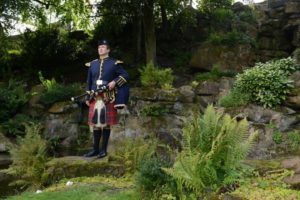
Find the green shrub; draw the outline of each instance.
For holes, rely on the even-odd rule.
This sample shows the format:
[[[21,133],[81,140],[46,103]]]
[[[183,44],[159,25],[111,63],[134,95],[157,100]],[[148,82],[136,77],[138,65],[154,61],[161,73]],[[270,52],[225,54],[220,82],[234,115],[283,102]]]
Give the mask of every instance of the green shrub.
[[[50,79],[52,80],[46,79],[44,78],[41,71],[38,72],[39,78],[39,79],[42,84],[46,89],[46,91],[49,91],[55,88],[58,84],[54,78]]]
[[[70,98],[77,95],[81,93],[81,88],[80,84],[76,83],[68,85],[56,84],[55,85],[51,87],[51,89],[42,94],[41,97],[40,102],[45,105],[48,106],[56,102],[70,100]]]
[[[257,21],[255,14],[252,9],[248,9],[250,10],[247,10],[240,12],[238,16],[239,16],[239,20],[245,22],[253,24],[255,24]]]
[[[45,88],[47,90],[41,96],[40,102],[45,105],[48,106],[56,102],[70,100],[70,98],[77,95],[81,93],[81,85],[78,83],[74,83],[69,85],[65,85],[57,83],[55,79],[53,77],[51,80],[47,79],[44,78],[41,72],[38,73],[40,81]]]
[[[139,70],[141,74],[141,82],[143,86],[148,87],[162,87],[160,88],[168,87],[173,84],[174,76],[172,75],[172,71],[170,68],[164,69],[160,69],[159,67],[155,67],[151,64],[147,64],[146,66]]]
[[[264,63],[257,63],[253,68],[245,70],[242,74],[237,74],[236,81],[234,87],[237,90],[247,94],[251,97],[251,101],[256,102],[266,107],[273,107],[280,104],[284,100],[286,99],[287,95],[293,87],[292,81],[287,76],[298,69],[294,59],[288,58],[279,60],[271,61]]]
[[[213,65],[212,70],[209,72],[202,73],[198,74],[196,74],[195,80],[201,82],[208,80],[218,80],[220,78],[225,76],[226,77],[233,77],[235,74],[231,72],[224,72],[220,71],[220,68],[218,64],[214,64],[216,65]]]
[[[222,8],[230,8],[231,5],[233,1],[231,0],[202,0],[199,5],[201,10],[202,9],[205,12],[210,13],[217,9]]]
[[[157,116],[155,117],[161,116],[169,112],[169,109],[163,106],[157,105],[148,105],[146,106],[142,109],[140,113],[144,116]]]
[[[5,134],[5,135],[10,136],[20,136],[25,134],[25,124],[33,121],[33,119],[27,115],[21,114],[17,114],[17,115],[12,118],[11,118],[7,121],[6,121],[0,126],[2,127]]]
[[[300,137],[299,132],[295,130],[296,131],[292,131],[288,133],[288,139],[290,146],[292,150],[293,151],[297,151],[299,149],[300,141]]]
[[[250,103],[250,98],[248,94],[245,94],[238,91],[233,90],[227,95],[223,97],[219,100],[219,104],[224,107],[235,107],[244,106]]]
[[[223,8],[217,8],[210,14],[210,17],[209,21],[211,28],[210,27],[211,31],[210,32],[216,31],[217,32],[223,32],[225,29],[225,33],[226,32],[231,30],[232,22],[235,17],[235,15],[231,9]]]
[[[227,46],[232,47],[238,44],[249,44],[253,46],[256,46],[255,40],[251,37],[242,32],[237,31],[233,30],[235,31],[227,32],[226,34],[222,33],[218,33],[214,32],[210,34],[207,40],[207,42],[208,42],[214,45],[223,45]]]
[[[18,138],[17,142],[18,146],[10,149],[10,152],[13,163],[12,164],[7,171],[9,174],[14,175],[18,179],[13,183],[19,185],[28,186],[35,189],[39,188],[43,183],[42,177],[47,159],[46,154],[46,141],[41,138],[40,134],[42,127],[38,124],[33,123],[25,125],[25,130],[26,134],[24,138]]]
[[[153,157],[142,160],[142,161],[138,169],[136,177],[136,181],[138,186],[141,190],[152,191],[156,188],[161,186],[165,184],[169,181],[170,177],[163,172],[161,168],[164,167],[170,167],[170,162],[167,161],[162,159],[155,156],[153,156]]]
[[[231,9],[217,8],[219,9],[215,9],[212,13],[212,18],[214,21],[223,22],[224,24],[224,21],[232,20],[234,16],[234,14],[232,10]]]
[[[183,67],[188,66],[189,62],[191,58],[191,53],[189,52],[178,52],[178,53],[174,58],[175,62],[175,66],[178,67]]]
[[[253,133],[248,138],[247,133],[248,123],[246,119],[237,122],[235,118],[231,118],[228,114],[223,115],[222,113],[218,112],[210,105],[207,108],[202,116],[196,117],[184,126],[182,144],[182,150],[178,156],[172,168],[164,168],[167,174],[171,175],[176,180],[178,189],[181,190],[177,193],[184,195],[184,191],[192,190],[199,197],[203,197],[207,191],[216,191],[218,187],[238,181],[240,174],[241,162],[246,156],[249,151],[253,141],[257,134],[257,132]]]
[[[0,111],[0,122],[6,121],[7,120],[11,117],[16,114],[19,109],[28,102],[30,95],[30,93],[26,92],[25,85],[24,83],[11,79],[8,84],[9,85],[4,85],[0,87],[0,106],[1,104]]]
[[[283,141],[283,136],[281,132],[279,131],[274,131],[272,135],[272,137],[273,141],[277,144],[281,144]]]

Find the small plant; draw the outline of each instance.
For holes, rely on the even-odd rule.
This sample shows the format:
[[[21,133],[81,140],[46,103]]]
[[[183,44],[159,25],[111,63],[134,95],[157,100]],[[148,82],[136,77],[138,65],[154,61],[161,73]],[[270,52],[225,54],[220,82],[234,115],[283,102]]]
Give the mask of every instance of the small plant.
[[[149,106],[145,106],[141,111],[141,114],[144,116],[154,116],[156,117],[161,116],[169,112],[169,109],[165,107],[158,105],[147,105]]]
[[[12,118],[11,118],[7,121],[5,121],[2,125],[3,130],[5,134],[5,135],[10,136],[20,136],[25,134],[25,124],[33,121],[33,119],[26,115],[22,114],[17,114],[17,115]]]
[[[168,88],[173,85],[172,84],[174,79],[174,77],[172,74],[172,70],[170,68],[164,69],[160,69],[159,67],[155,67],[151,64],[147,64],[145,67],[139,70],[141,74],[141,82],[143,86],[148,87],[159,87],[163,88],[164,87]]]
[[[235,107],[244,106],[250,103],[250,98],[248,94],[245,94],[238,91],[233,90],[227,95],[223,97],[219,100],[219,104],[224,107]]]
[[[18,178],[14,183],[15,184],[33,188],[36,189],[40,187],[43,183],[42,177],[47,159],[46,152],[46,141],[41,138],[40,134],[42,126],[38,124],[31,123],[25,125],[25,130],[26,134],[24,138],[18,138],[18,147],[11,148],[10,151],[13,163],[6,172]]]
[[[275,143],[277,144],[281,144],[283,141],[283,136],[281,132],[280,131],[277,131],[273,132],[272,138]]]
[[[59,150],[61,147],[61,138],[58,136],[54,136],[52,137],[47,139],[47,145],[51,154],[52,155],[56,156],[57,155]]]
[[[271,129],[275,129],[276,128],[276,124],[272,122],[270,122],[270,123],[265,125],[267,129],[268,128]]]
[[[290,146],[292,150],[293,151],[297,151],[299,149],[300,141],[300,136],[299,132],[295,130],[296,131],[292,131],[288,133],[288,139]]]
[[[230,8],[231,4],[232,4],[232,0],[202,0],[200,4],[199,5],[200,9],[207,13],[212,13],[214,10],[222,8]]]
[[[126,173],[131,173],[135,172],[139,165],[141,164],[142,160],[146,160],[150,158],[155,152],[156,146],[157,146],[157,142],[155,139],[145,140],[143,138],[139,137],[134,139],[130,139],[128,138],[123,140],[116,146],[117,148],[113,157],[121,164],[124,165]]]
[[[159,187],[165,184],[169,181],[170,177],[163,172],[162,167],[170,167],[170,162],[167,162],[167,161],[157,157],[158,156],[153,156],[153,157],[142,160],[142,161],[138,169],[136,178],[137,184],[140,188],[142,190],[151,191],[155,190],[155,188]]]
[[[55,89],[55,88],[58,84],[54,78],[50,79],[52,80],[46,79],[44,78],[41,71],[38,72],[39,78],[39,79],[42,84],[46,89],[48,91],[53,90],[51,89]]]
[[[244,33],[237,31],[232,31],[225,34],[223,33],[211,33],[206,41],[214,45],[223,45],[227,46],[232,47],[238,44],[249,44],[253,46],[256,46],[255,39],[249,36]]]
[[[196,75],[195,80],[201,82],[208,80],[218,80],[220,78],[225,76],[226,77],[232,77],[236,74],[229,72],[221,72],[220,70],[220,66],[218,64],[214,64],[216,65],[213,65],[212,70],[209,72],[201,73]]]

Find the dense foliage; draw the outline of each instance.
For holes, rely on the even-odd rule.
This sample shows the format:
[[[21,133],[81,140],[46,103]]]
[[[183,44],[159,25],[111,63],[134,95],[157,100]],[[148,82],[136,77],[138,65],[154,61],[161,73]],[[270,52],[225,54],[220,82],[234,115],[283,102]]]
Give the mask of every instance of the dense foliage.
[[[172,87],[172,85],[174,78],[173,74],[172,76],[172,71],[170,68],[162,69],[158,67],[154,67],[153,65],[149,64],[146,65],[146,66],[141,69],[140,68],[141,78],[141,82],[143,86],[148,87],[159,87],[165,89],[173,88]]]
[[[26,85],[22,82],[11,79],[8,83],[9,84],[4,84],[0,86],[0,106],[1,104],[0,111],[0,122],[2,122],[8,119],[16,114],[22,106],[28,102],[30,95],[26,90]]]
[[[250,104],[250,98],[249,94],[242,93],[236,90],[231,90],[229,94],[223,97],[219,100],[219,104],[224,107],[233,107],[246,106],[249,102]]]
[[[289,93],[293,87],[292,81],[288,77],[290,74],[298,69],[298,65],[296,64],[294,59],[290,58],[275,60],[264,63],[258,63],[252,68],[246,70],[242,73],[237,75],[236,80],[234,87],[235,90],[248,94],[250,96],[250,100],[266,107],[273,107],[283,102],[286,98]]]
[[[22,39],[22,47],[23,53],[22,55],[25,59],[25,64],[29,67],[44,67],[53,68],[58,65],[67,64],[71,63],[77,60],[83,54],[86,47],[86,38],[83,34],[82,38],[72,38],[72,33],[68,32],[61,28],[53,27],[47,28],[39,29],[33,32],[29,31],[25,32]]]
[[[56,102],[62,101],[66,101],[71,99],[71,97],[75,96],[80,94],[82,90],[80,84],[76,83],[66,85],[58,83],[53,77],[51,80],[47,79],[45,79],[41,73],[40,71],[39,75],[39,78],[46,90],[41,96],[40,102],[45,105],[48,106]]]

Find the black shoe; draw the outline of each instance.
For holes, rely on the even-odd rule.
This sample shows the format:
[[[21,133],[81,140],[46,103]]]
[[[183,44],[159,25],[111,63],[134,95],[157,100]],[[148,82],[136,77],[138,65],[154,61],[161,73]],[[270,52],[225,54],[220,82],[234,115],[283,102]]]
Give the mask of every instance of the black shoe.
[[[102,151],[98,154],[97,158],[103,158],[107,156],[107,152]]]
[[[97,155],[99,153],[97,152],[93,150],[93,151],[90,152],[86,154],[84,154],[84,157],[92,157]]]

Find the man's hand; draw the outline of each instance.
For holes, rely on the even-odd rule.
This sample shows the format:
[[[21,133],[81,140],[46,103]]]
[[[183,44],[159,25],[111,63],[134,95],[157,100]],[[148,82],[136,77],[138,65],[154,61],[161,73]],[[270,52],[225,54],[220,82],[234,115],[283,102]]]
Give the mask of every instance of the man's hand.
[[[115,88],[116,82],[114,81],[110,81],[112,82],[108,83],[109,90],[113,90]]]
[[[90,103],[87,99],[86,104],[88,106],[90,106]]]

